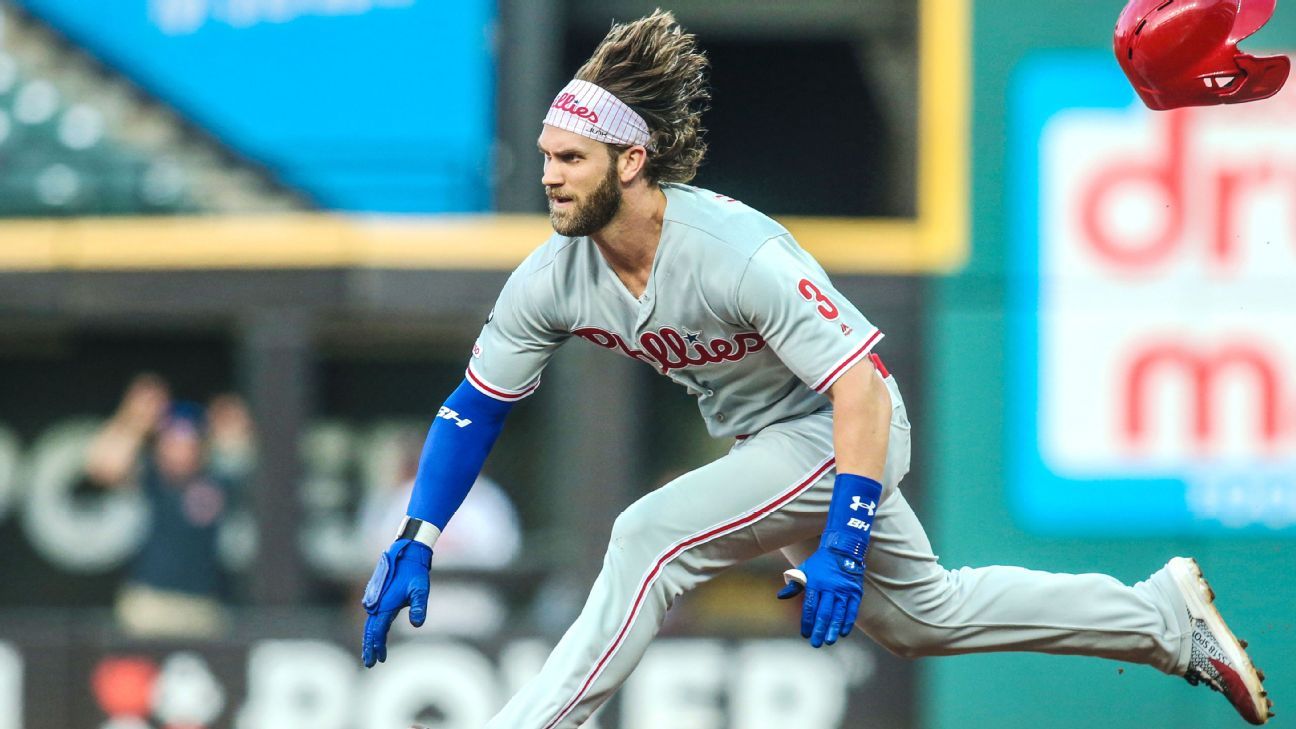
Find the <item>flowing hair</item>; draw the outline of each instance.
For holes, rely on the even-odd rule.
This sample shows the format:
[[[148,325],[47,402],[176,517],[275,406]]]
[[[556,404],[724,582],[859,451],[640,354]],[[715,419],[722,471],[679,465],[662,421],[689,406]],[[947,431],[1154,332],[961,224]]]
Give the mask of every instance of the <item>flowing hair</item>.
[[[577,72],[575,78],[594,84],[610,92],[641,116],[648,123],[653,151],[648,154],[644,175],[651,182],[687,182],[693,179],[706,151],[701,118],[711,98],[707,85],[708,58],[696,46],[695,36],[684,32],[671,12],[657,9],[652,15],[627,23],[614,24],[589,59]]]

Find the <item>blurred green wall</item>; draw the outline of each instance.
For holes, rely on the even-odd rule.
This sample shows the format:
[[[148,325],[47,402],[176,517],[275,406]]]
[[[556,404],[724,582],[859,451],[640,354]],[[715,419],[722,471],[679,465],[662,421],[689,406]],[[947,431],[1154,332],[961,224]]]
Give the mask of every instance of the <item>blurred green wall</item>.
[[[925,328],[928,351],[926,422],[914,423],[924,437],[915,456],[927,465],[929,497],[921,514],[945,567],[1009,564],[1060,572],[1105,572],[1130,583],[1144,578],[1176,553],[1197,556],[1216,590],[1221,611],[1239,636],[1250,640],[1252,658],[1265,670],[1278,717],[1271,725],[1283,726],[1296,705],[1296,581],[1292,542],[1260,539],[1067,539],[1032,537],[1015,523],[1006,498],[1005,412],[1007,351],[1004,284],[1011,206],[1022,203],[1007,196],[1007,109],[1013,72],[1025,54],[1038,49],[1106,49],[1124,0],[1076,0],[1047,3],[1024,0],[979,0],[974,7],[973,182],[973,256],[961,274],[932,282],[930,318]],[[1090,728],[1213,727],[1246,726],[1220,696],[1148,668],[1089,658],[1000,653],[922,660],[924,725],[935,729]],[[1275,19],[1246,45],[1250,48],[1296,48],[1296,3],[1279,3]],[[1101,494],[1096,494],[1093,517],[1103,519]]]

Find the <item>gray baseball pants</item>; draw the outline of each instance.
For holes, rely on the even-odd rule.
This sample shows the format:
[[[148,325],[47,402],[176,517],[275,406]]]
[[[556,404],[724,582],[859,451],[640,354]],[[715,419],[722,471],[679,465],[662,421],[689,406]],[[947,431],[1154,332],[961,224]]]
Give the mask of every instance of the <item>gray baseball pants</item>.
[[[635,502],[616,519],[602,569],[578,618],[553,650],[538,676],[525,685],[489,723],[487,729],[564,729],[581,725],[627,678],[651,642],[675,598],[735,564],[777,549],[795,566],[816,549],[831,497],[834,477],[831,412],[822,412],[771,426],[736,444],[729,454],[679,478]],[[1003,566],[946,570],[940,566],[923,529],[898,487],[910,461],[910,426],[894,379],[887,378],[893,406],[883,499],[876,516],[867,561],[866,585],[857,627],[896,656],[913,657],[996,651],[1027,651],[1094,656],[1150,665],[1168,674],[1180,675],[1187,669],[1190,635],[1182,599],[1164,570],[1131,587],[1103,574],[1056,574]]]

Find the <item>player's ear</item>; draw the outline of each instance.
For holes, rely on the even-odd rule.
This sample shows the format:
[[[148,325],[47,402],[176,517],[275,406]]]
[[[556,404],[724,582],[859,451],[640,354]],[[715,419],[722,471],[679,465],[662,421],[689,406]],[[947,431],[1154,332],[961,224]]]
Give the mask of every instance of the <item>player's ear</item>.
[[[632,145],[619,154],[616,160],[618,167],[618,176],[622,183],[630,183],[639,175],[643,173],[647,159],[647,150],[641,145]]]

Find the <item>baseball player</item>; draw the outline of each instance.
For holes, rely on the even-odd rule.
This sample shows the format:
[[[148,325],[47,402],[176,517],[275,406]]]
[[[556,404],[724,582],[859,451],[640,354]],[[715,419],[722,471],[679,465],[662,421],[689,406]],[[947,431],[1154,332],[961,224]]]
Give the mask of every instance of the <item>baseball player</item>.
[[[699,119],[708,99],[705,58],[668,12],[614,27],[549,108],[538,141],[554,234],[510,276],[471,354],[465,380],[447,399],[429,431],[409,508],[393,545],[381,556],[365,595],[364,664],[385,661],[387,629],[404,606],[416,627],[425,621],[429,566],[437,540],[472,483],[514,403],[534,392],[556,347],[573,338],[643,362],[694,394],[711,436],[737,439],[728,455],[672,481],[629,506],[613,524],[605,562],[582,611],[536,676],[487,725],[493,729],[554,729],[580,726],[631,674],[676,597],[742,561],[779,549],[793,566],[778,598],[802,598],[801,633],[815,647],[833,644],[857,627],[891,652],[905,657],[1016,650],[1097,656],[1144,664],[1221,690],[1249,722],[1262,723],[1270,716],[1259,674],[1212,604],[1213,597],[1193,559],[1177,558],[1132,588],[1108,576],[1051,574],[1010,567],[943,569],[898,485],[910,466],[910,426],[897,384],[873,350],[884,335],[835,289],[826,273],[777,222],[726,196],[688,186],[705,151]]]

